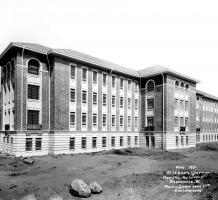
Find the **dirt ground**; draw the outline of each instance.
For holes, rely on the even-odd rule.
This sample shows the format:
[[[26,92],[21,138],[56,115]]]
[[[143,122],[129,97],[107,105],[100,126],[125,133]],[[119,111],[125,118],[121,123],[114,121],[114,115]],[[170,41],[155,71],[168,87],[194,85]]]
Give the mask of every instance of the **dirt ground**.
[[[10,157],[0,154],[0,200],[18,200],[28,194],[33,194],[37,195],[37,199],[46,200],[53,194],[60,194],[65,200],[74,199],[81,199],[83,198],[73,197],[69,192],[69,186],[72,180],[76,178],[83,179],[87,184],[95,180],[103,186],[104,190],[101,194],[94,194],[88,199],[93,200],[182,200],[207,199],[218,200],[218,143],[211,143],[209,144],[202,144],[194,148],[185,149],[181,150],[165,151],[154,149],[149,150],[138,148],[125,149],[121,151],[117,150],[112,151],[89,154],[65,155],[51,156],[34,157],[34,164],[30,165],[23,163],[21,158]],[[195,171],[206,171],[211,173],[201,176],[201,184],[208,185],[200,192],[176,192],[172,189],[164,188],[169,181],[163,178],[167,171],[176,171],[176,166],[184,166],[186,170],[190,166],[196,166]]]

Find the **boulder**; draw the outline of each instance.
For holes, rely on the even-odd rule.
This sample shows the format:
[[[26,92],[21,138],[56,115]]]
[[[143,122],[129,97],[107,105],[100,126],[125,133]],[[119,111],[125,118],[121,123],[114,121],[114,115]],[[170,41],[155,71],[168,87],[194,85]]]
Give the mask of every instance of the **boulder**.
[[[83,180],[80,179],[76,179],[72,181],[70,187],[70,191],[74,196],[83,197],[90,197],[91,195],[91,191],[89,187]]]
[[[34,162],[34,160],[32,158],[26,157],[25,158],[24,157],[22,161],[26,164],[33,164]]]
[[[32,195],[28,195],[22,198],[21,200],[37,200],[35,196],[36,195],[30,194]]]
[[[50,200],[63,200],[63,199],[60,195],[54,194],[56,195],[52,195],[49,199]]]
[[[92,193],[94,194],[98,194],[102,192],[103,190],[103,188],[95,181],[94,181],[90,183],[89,186],[91,190]]]

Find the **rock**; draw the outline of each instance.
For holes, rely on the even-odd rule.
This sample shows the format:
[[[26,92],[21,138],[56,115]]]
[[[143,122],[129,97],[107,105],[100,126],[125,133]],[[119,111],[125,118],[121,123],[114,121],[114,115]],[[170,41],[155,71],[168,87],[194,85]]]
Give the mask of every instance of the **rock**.
[[[59,195],[53,195],[48,199],[51,200],[63,200],[63,198]]]
[[[34,160],[32,158],[26,157],[25,158],[24,157],[22,161],[26,164],[33,164],[34,162]]]
[[[20,200],[37,200],[35,196],[36,195],[31,194],[31,195],[26,196]]]
[[[103,190],[103,189],[96,181],[92,181],[94,182],[91,182],[89,186],[91,190],[92,193],[94,194],[98,194],[102,192]]]
[[[74,196],[85,197],[90,197],[91,195],[91,191],[89,187],[83,180],[79,179],[76,179],[72,181],[70,187],[70,191]]]

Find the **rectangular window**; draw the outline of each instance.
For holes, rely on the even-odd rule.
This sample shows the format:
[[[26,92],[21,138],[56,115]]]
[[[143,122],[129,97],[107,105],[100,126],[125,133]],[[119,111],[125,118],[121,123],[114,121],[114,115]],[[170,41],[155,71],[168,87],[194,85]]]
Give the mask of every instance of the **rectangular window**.
[[[93,83],[96,84],[97,84],[97,71],[93,71]]]
[[[147,109],[154,109],[154,99],[153,98],[151,99],[147,99]]]
[[[139,86],[137,82],[135,82],[135,92],[138,92],[139,90]]]
[[[103,94],[103,105],[106,106],[107,104],[107,95],[105,94]]]
[[[184,109],[184,107],[183,100],[180,100],[180,109]]]
[[[175,117],[174,120],[174,127],[178,127],[178,117]]]
[[[132,145],[131,144],[131,136],[128,136],[128,140],[127,138],[128,142],[128,146]]]
[[[26,151],[32,151],[32,138],[26,138],[26,149],[25,147]]]
[[[115,96],[113,94],[112,99],[112,107],[115,107]]]
[[[37,110],[28,110],[27,117],[27,123],[30,124],[39,124],[39,111]]]
[[[35,150],[41,150],[42,144],[42,138],[36,138],[35,141]]]
[[[73,125],[74,127],[75,123],[75,112],[70,112],[70,125]]]
[[[97,137],[92,137],[92,148],[96,148],[97,146]]]
[[[70,92],[70,100],[71,102],[75,102],[75,89],[71,89]]]
[[[75,79],[75,68],[76,70],[75,66],[71,65],[70,64],[70,68],[71,72],[70,70],[71,74],[71,79]]]
[[[188,110],[188,101],[185,101],[185,110]]]
[[[82,126],[86,126],[87,124],[87,113],[82,113]]]
[[[138,136],[135,136],[135,145],[138,145]]]
[[[103,127],[106,127],[107,125],[107,116],[108,115],[104,114],[103,115],[102,123]]]
[[[115,137],[111,137],[111,146],[114,147],[115,145]]]
[[[75,148],[75,137],[71,137],[70,139],[69,148],[70,150],[74,150]]]
[[[115,76],[112,76],[112,87],[115,87]]]
[[[85,149],[86,147],[86,137],[82,137],[81,144],[82,149]]]
[[[102,137],[102,147],[106,147],[106,137]]]
[[[120,117],[120,126],[123,126],[123,121],[124,119],[122,115]]]
[[[95,92],[93,92],[93,104],[95,104],[96,106],[97,102],[97,93]]]
[[[120,108],[123,108],[123,105],[124,101],[123,103],[123,97],[120,97]]]
[[[176,147],[178,147],[178,136],[176,136]]]
[[[123,146],[123,136],[120,136],[120,146]]]
[[[123,85],[124,81],[123,78],[120,78],[120,89],[123,89],[123,87],[124,83]]]
[[[154,126],[154,118],[152,117],[147,117],[147,126],[149,127],[150,126]]]
[[[184,136],[182,134],[181,139],[181,145],[184,146]]]
[[[115,115],[112,115],[112,117],[111,124],[113,128],[115,125]]]
[[[87,103],[87,91],[82,91],[82,103]]]
[[[85,83],[87,80],[87,69],[83,68],[82,69],[82,79]]]
[[[103,86],[106,86],[107,84],[107,74],[103,74]]]
[[[179,108],[179,103],[178,99],[175,99],[174,102],[174,108],[177,109]]]
[[[131,91],[131,80],[128,80],[128,91]]]
[[[131,106],[131,98],[128,98],[128,107],[130,110]]]
[[[97,126],[97,114],[95,113],[93,113],[93,126]]]
[[[127,123],[129,128],[131,125],[131,116],[128,116]]]
[[[135,124],[135,128],[138,128],[138,117],[135,117],[135,123],[134,126]]]
[[[34,99],[38,100],[39,98],[39,89],[40,87],[36,85],[32,85],[28,84],[28,99]]]
[[[139,100],[135,99],[135,109],[138,109],[138,101]]]
[[[189,139],[187,135],[186,137],[186,143],[187,147],[189,143]]]
[[[188,127],[188,118],[185,118],[185,127]]]
[[[180,127],[184,127],[184,118],[182,117],[180,117]]]

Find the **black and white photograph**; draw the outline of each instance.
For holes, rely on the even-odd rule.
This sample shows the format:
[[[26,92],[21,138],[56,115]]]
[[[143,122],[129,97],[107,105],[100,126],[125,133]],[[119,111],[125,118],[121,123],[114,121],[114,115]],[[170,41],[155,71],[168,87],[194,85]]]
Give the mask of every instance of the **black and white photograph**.
[[[0,75],[1,79],[0,96],[0,200],[177,200],[218,200],[218,2],[214,0],[186,0],[180,1],[168,0],[21,0],[0,0]]]

